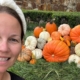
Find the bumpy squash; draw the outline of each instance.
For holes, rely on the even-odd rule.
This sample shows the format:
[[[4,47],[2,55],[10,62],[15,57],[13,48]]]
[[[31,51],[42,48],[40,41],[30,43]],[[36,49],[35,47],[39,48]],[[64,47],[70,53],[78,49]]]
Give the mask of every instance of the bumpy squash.
[[[42,38],[38,38],[37,41],[37,46],[39,49],[43,49],[44,45],[46,44],[46,40]]]
[[[32,57],[32,51],[30,49],[24,48],[23,48],[21,52],[18,56],[17,60],[22,62],[23,61],[30,61],[30,60]]]
[[[33,36],[28,36],[25,41],[25,44],[26,48],[31,49],[29,50],[34,50],[37,44],[37,39]]]
[[[50,37],[50,35],[48,31],[42,31],[39,36],[39,38],[45,39],[47,42]]]
[[[67,44],[62,41],[58,40],[54,40],[49,42],[44,46],[43,52],[43,56],[45,60],[46,58],[46,61],[51,62],[63,62],[67,60],[70,54],[70,50],[68,46],[66,45]]]
[[[67,24],[61,24],[58,28],[58,32],[59,32],[63,35],[61,36],[69,35],[71,29],[69,25]]]

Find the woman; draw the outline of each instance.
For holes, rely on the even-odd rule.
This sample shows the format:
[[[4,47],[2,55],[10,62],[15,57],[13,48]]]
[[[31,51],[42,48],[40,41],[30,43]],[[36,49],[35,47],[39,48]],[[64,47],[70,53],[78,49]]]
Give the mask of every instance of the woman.
[[[26,24],[24,16],[20,9],[13,0],[0,0],[0,80],[24,80],[24,79],[11,72],[7,71],[8,68],[12,66],[15,62],[19,53],[20,53],[22,44],[23,44],[23,39],[24,35],[26,32]]]

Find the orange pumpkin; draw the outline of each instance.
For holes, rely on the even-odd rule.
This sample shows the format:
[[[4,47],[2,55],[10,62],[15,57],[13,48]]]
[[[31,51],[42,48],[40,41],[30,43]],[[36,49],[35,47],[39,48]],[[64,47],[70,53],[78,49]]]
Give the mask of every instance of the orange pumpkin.
[[[70,36],[72,40],[73,41],[77,43],[80,43],[80,25],[77,25],[73,28],[72,28],[70,32]]]
[[[43,27],[41,27],[37,26],[36,28],[35,26],[33,33],[36,38],[38,38],[40,33],[43,31]]]
[[[48,22],[47,24],[46,22],[45,28],[50,34],[50,36],[53,31],[57,31],[57,25],[53,22]]]
[[[67,44],[62,41],[58,40],[54,40],[49,42],[44,46],[43,52],[43,56],[45,60],[46,58],[46,61],[51,62],[63,62],[67,60],[70,54],[70,50],[68,46],[66,45]]]
[[[59,31],[55,31],[51,33],[51,37],[54,41],[55,39],[59,40],[61,36],[61,33],[57,32]]]

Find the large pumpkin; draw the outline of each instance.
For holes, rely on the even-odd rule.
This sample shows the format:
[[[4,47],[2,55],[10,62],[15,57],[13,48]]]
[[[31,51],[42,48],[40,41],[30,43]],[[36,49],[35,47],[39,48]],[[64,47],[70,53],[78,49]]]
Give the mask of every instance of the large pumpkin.
[[[79,43],[80,41],[80,25],[76,25],[75,27],[71,29],[70,34],[70,38],[71,36],[72,41]]]
[[[36,38],[38,38],[40,33],[43,31],[43,27],[41,27],[37,26],[36,28],[35,26],[33,33]]]
[[[63,62],[67,60],[70,54],[70,50],[68,46],[66,45],[67,44],[62,41],[58,40],[54,40],[49,42],[44,46],[43,52],[43,56],[45,60],[46,58],[46,61],[51,62]]]
[[[46,23],[45,27],[47,31],[51,34],[53,31],[57,31],[57,25],[53,22],[49,22],[47,23]]]

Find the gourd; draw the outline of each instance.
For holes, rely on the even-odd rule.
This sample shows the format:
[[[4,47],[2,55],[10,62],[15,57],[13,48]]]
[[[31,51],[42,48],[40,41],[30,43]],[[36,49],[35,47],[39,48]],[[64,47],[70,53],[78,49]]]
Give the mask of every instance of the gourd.
[[[35,57],[35,59],[39,59],[42,58],[42,50],[37,48],[33,50],[32,53]]]
[[[51,38],[54,40],[59,40],[61,36],[61,33],[57,32],[59,31],[55,31],[51,33]]]
[[[30,49],[24,48],[23,48],[21,52],[18,56],[17,60],[22,62],[23,61],[30,61],[30,60],[32,57],[32,51]]]
[[[79,43],[80,41],[80,25],[76,25],[75,27],[71,29],[70,34],[71,40],[77,43]]]
[[[45,28],[50,34],[50,36],[53,31],[57,31],[57,25],[52,21],[48,22],[47,22],[45,26]]]
[[[35,26],[33,33],[36,38],[38,38],[40,33],[43,31],[43,27],[37,26],[36,28]]]
[[[78,43],[77,45],[76,43],[75,50],[76,55],[80,56],[80,43]]]
[[[70,54],[70,50],[68,46],[66,45],[67,44],[62,41],[58,40],[53,40],[47,43],[46,44],[43,49],[43,56],[45,60],[46,58],[46,61],[51,62],[63,62],[67,60]]]
[[[61,36],[69,35],[71,29],[69,25],[67,24],[61,24],[58,28],[58,32],[59,32],[63,35]]]
[[[39,49],[43,49],[44,45],[46,44],[46,40],[42,38],[38,38],[37,41],[37,46]]]
[[[29,50],[34,50],[37,44],[37,39],[33,36],[28,36],[25,41],[25,44],[26,48],[31,49]]]
[[[39,38],[45,39],[47,42],[48,40],[50,37],[50,36],[49,32],[45,31],[42,31],[39,36]]]
[[[80,60],[80,57],[75,54],[71,54],[68,59],[68,62],[69,64],[73,62],[77,64]]]

